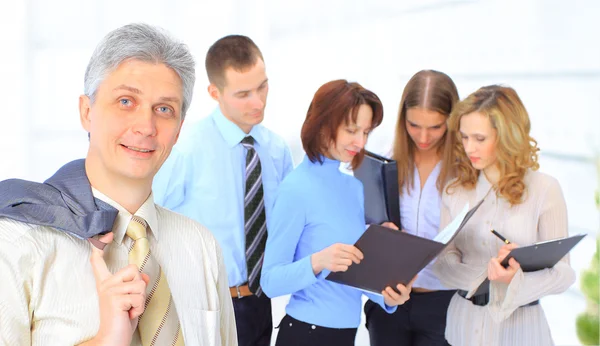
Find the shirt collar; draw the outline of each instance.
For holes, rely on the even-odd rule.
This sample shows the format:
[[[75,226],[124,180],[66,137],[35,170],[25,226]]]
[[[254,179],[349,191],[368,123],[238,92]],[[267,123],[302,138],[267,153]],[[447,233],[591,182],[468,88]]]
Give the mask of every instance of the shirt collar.
[[[479,174],[476,187],[476,193],[478,200],[482,199],[488,195],[488,193],[492,194],[496,194],[489,191],[493,189],[493,186],[489,181],[483,171],[479,171],[478,174]]]
[[[264,138],[262,128],[260,124],[253,126],[249,134],[246,134],[241,128],[231,121],[224,116],[219,107],[218,106],[211,115],[219,131],[223,137],[228,146],[231,148],[239,144],[243,138],[249,135],[253,137],[256,144],[260,145],[264,143]]]
[[[324,156],[321,156],[323,162],[321,164],[319,161],[311,162],[307,154],[304,158],[303,160],[308,166],[317,168],[318,169],[328,171],[332,171],[341,173],[340,168],[341,162],[337,160],[331,159]]]
[[[118,210],[118,214],[113,225],[112,231],[113,233],[113,242],[122,244],[128,225],[131,220],[133,215],[130,213],[122,206],[116,202],[93,187],[92,188],[92,192],[95,197],[112,206]],[[158,223],[155,204],[151,193],[150,195],[138,210],[134,214],[144,219],[147,223],[149,227],[149,231],[148,234],[153,236],[158,242]]]

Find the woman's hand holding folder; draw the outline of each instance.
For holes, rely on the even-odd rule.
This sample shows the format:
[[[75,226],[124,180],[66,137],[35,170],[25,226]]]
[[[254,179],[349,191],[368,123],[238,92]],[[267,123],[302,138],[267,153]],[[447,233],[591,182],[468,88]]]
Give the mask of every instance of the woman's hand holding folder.
[[[397,293],[393,288],[389,286],[382,292],[384,299],[385,304],[389,306],[397,306],[403,304],[410,299],[410,294],[412,290],[412,286],[417,277],[416,275],[406,286],[400,284],[396,285]]]
[[[518,245],[514,243],[510,243],[504,245],[499,249],[497,257],[491,258],[488,264],[488,279],[491,281],[497,281],[509,284],[516,273],[520,269],[520,265],[513,257],[509,261],[509,267],[505,268],[501,265],[502,262],[510,252],[512,250],[518,247]]]
[[[386,222],[385,222],[381,224],[381,226],[396,230],[399,230],[398,226],[392,222],[388,222],[390,221]]]
[[[338,243],[336,243],[318,252],[311,255],[311,264],[315,275],[317,275],[326,269],[332,272],[345,272],[352,263],[358,264],[364,257],[361,251],[353,245]]]

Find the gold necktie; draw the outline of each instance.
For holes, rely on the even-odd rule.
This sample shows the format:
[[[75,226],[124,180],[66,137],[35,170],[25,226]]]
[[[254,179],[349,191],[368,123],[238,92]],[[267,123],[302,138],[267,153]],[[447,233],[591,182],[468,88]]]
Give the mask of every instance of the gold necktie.
[[[183,338],[175,307],[166,278],[159,264],[150,254],[149,242],[146,235],[147,224],[145,220],[134,215],[128,226],[126,233],[133,241],[133,245],[129,251],[129,263],[137,265],[141,272],[148,274],[150,279],[146,289],[146,296],[145,309],[138,322],[138,329],[143,346],[158,345],[184,345]]]

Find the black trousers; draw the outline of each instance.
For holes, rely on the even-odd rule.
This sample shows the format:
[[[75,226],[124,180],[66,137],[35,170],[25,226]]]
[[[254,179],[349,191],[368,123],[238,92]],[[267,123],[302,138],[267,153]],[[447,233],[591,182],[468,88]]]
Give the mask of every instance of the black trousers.
[[[232,298],[237,329],[238,343],[239,346],[269,346],[273,329],[271,305],[271,301],[266,295],[262,294],[260,298],[254,295],[240,298]]]
[[[276,341],[276,346],[354,346],[357,328],[344,328],[340,329],[323,327],[314,325],[300,321],[286,314],[280,323],[278,335]]]
[[[389,314],[382,309],[379,305],[369,300],[365,303],[366,326],[369,332],[371,346],[444,346],[449,345],[445,338],[445,333],[447,310],[451,299],[456,291],[443,290],[423,293],[412,292],[408,301],[404,304],[398,307],[395,313]]]

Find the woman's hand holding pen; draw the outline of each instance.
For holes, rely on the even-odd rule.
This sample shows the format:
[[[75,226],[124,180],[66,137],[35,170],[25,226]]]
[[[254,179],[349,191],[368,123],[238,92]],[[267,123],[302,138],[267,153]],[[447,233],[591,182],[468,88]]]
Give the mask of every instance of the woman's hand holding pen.
[[[513,278],[516,273],[520,268],[520,264],[512,257],[509,261],[509,267],[505,268],[500,264],[512,250],[518,247],[518,245],[514,243],[511,243],[504,245],[499,249],[497,257],[491,258],[488,264],[488,279],[491,281],[495,281],[502,282],[509,285]]]
[[[497,258],[499,262],[502,262],[510,252],[514,249],[518,247],[519,246],[515,243],[508,243],[510,244],[506,244],[501,247],[498,252]]]
[[[332,272],[345,272],[352,263],[359,263],[364,257],[362,253],[359,249],[352,245],[337,243],[311,255],[311,264],[315,275],[317,275],[325,269],[326,269]]]

